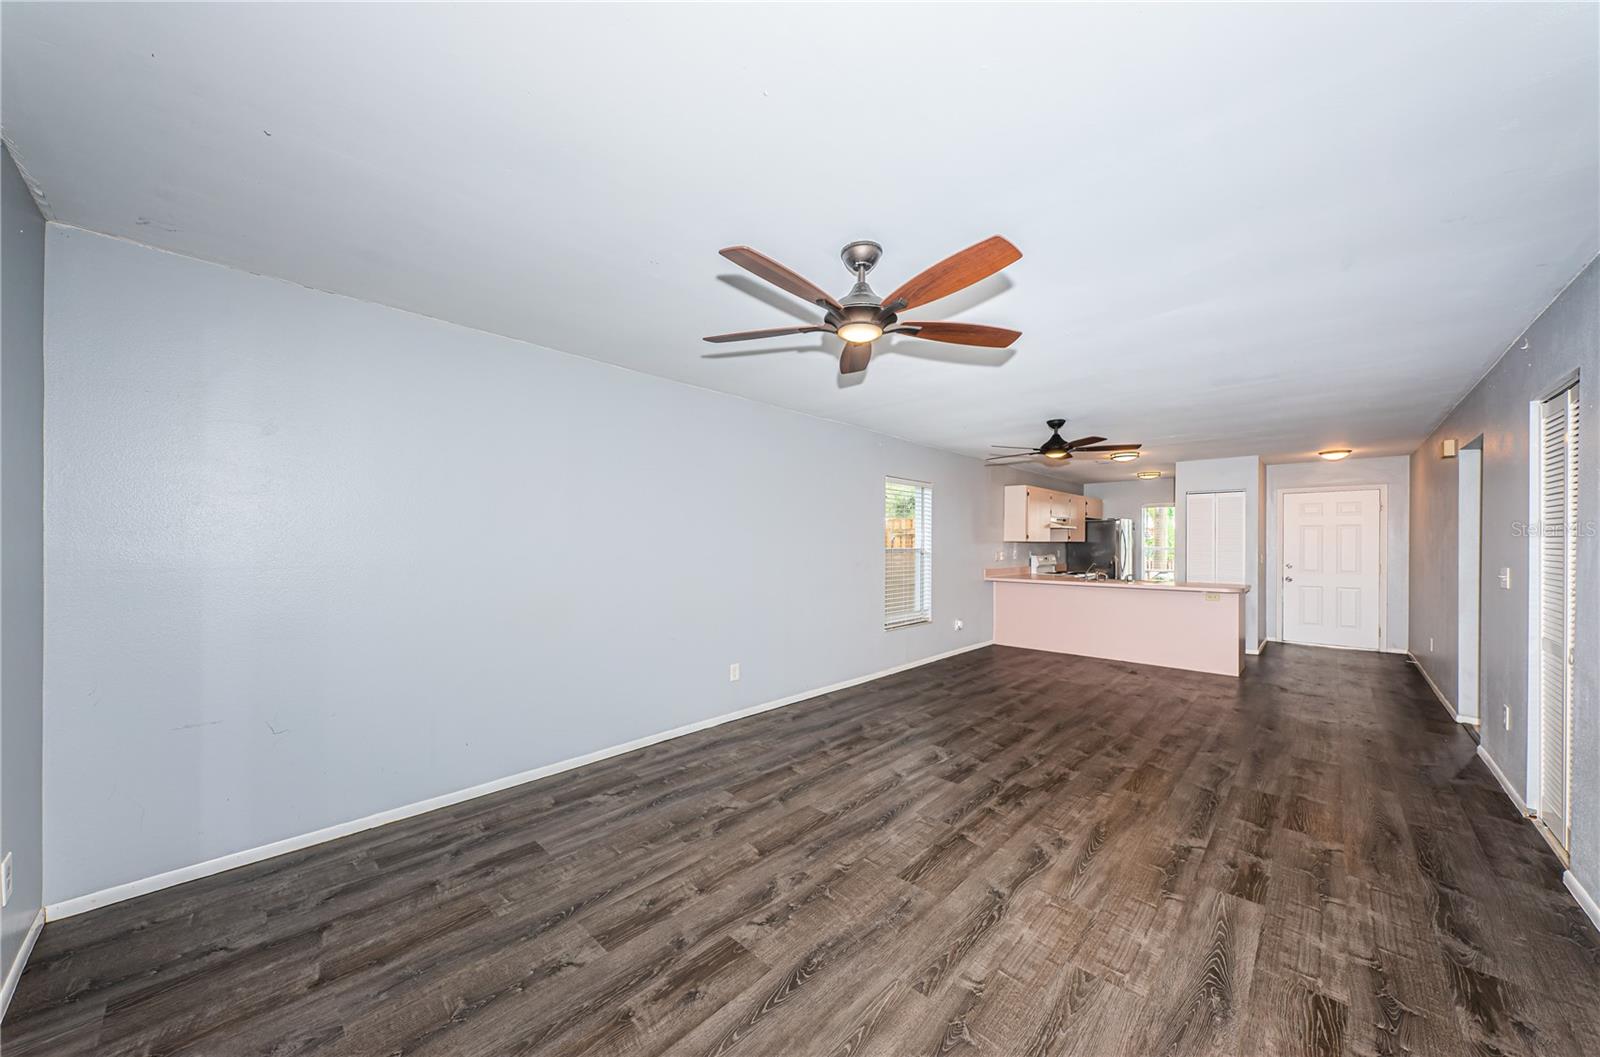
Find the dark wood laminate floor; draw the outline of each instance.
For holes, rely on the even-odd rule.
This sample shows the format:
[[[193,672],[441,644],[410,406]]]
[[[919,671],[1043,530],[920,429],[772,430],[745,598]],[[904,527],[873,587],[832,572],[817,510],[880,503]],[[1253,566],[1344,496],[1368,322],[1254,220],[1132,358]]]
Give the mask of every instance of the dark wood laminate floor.
[[[452,1055],[973,1055],[1600,1054],[1600,940],[1561,885],[1559,863],[1511,806],[1404,658],[1277,646],[1240,681],[996,646],[448,809],[47,926],[3,1028],[5,1055]]]

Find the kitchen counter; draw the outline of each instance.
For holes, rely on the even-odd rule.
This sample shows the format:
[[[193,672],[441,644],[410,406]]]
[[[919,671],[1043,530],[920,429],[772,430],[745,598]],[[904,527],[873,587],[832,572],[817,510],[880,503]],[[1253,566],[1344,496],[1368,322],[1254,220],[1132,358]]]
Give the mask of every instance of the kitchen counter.
[[[997,644],[1239,677],[1244,663],[1244,606],[1248,585],[1076,579],[1070,575],[1029,573],[1024,567],[986,569],[985,579],[993,584],[994,640]]]
[[[1077,578],[1069,574],[1035,574],[1021,568],[1010,567],[986,570],[984,579],[997,582],[1038,583],[1082,587],[1210,593],[1243,594],[1250,590],[1249,585],[1188,582],[1179,583],[1156,581],[1091,580]]]

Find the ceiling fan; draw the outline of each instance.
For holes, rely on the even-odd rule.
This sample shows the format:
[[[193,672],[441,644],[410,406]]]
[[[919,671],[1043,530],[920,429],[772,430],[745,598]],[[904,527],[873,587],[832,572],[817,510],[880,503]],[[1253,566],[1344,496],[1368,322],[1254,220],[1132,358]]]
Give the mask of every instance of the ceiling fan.
[[[1089,436],[1070,441],[1063,440],[1059,431],[1065,424],[1065,419],[1050,419],[1046,424],[1052,431],[1050,438],[1037,448],[1026,448],[1008,445],[990,445],[996,448],[1017,448],[1016,453],[993,456],[985,460],[987,466],[1023,459],[1043,459],[1053,463],[1065,462],[1078,452],[1137,452],[1142,444],[1104,444],[1106,438],[1098,436]]]
[[[817,324],[712,335],[703,340],[716,343],[819,332],[835,334],[846,342],[840,361],[840,374],[857,373],[866,369],[874,341],[886,334],[902,334],[927,340],[990,348],[1005,348],[1021,337],[1018,331],[978,324],[899,321],[898,313],[952,294],[994,274],[1021,258],[1021,254],[1008,240],[995,235],[937,263],[880,299],[865,280],[882,255],[882,247],[873,241],[854,241],[841,250],[841,257],[857,278],[849,293],[837,300],[819,287],[765,255],[744,245],[721,249],[722,256],[768,282],[823,309],[825,318]]]

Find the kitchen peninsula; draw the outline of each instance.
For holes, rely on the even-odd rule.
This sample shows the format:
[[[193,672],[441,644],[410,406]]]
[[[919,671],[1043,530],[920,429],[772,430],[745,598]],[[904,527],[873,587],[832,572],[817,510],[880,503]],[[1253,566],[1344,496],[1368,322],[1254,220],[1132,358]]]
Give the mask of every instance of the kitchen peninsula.
[[[994,637],[995,644],[1125,661],[1239,677],[1244,663],[1244,602],[1248,585],[1080,579],[1065,574],[1033,573],[1016,567],[986,570],[985,579],[993,583]]]

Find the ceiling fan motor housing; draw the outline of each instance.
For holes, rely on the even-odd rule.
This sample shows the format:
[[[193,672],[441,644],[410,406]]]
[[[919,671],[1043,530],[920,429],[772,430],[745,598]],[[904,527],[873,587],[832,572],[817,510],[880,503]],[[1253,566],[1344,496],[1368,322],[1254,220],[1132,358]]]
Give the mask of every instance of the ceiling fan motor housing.
[[[841,258],[852,273],[859,275],[872,270],[882,256],[882,246],[873,241],[861,240],[846,245],[841,251]]]

